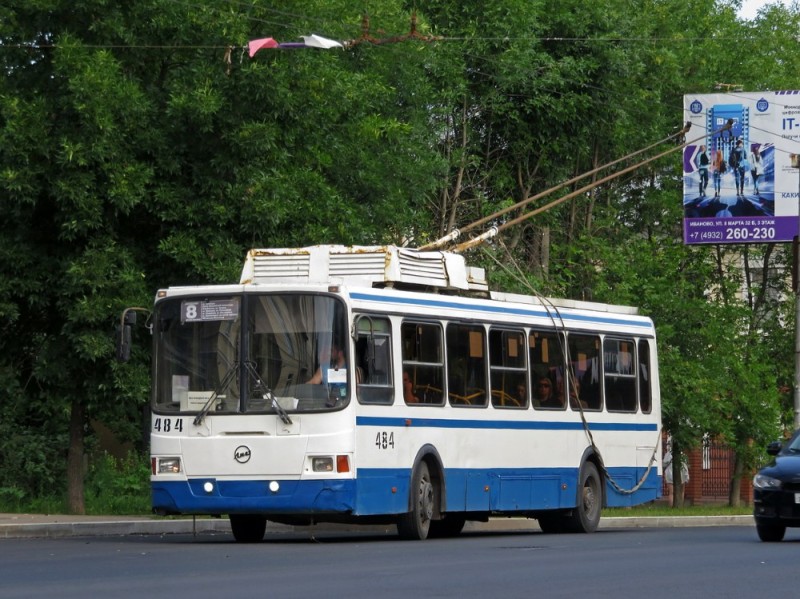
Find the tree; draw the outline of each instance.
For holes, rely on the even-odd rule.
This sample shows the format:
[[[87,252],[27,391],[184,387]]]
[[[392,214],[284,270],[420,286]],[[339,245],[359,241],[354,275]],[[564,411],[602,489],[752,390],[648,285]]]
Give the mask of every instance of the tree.
[[[32,4],[17,2],[6,8],[0,38],[5,78],[0,86],[0,180],[8,208],[0,248],[4,255],[0,307],[7,318],[1,347],[3,376],[20,394],[5,408],[21,428],[42,439],[58,441],[66,430],[69,509],[83,512],[82,467],[88,421],[100,415],[121,434],[135,435],[131,417],[146,400],[146,352],[141,352],[131,372],[115,366],[112,331],[124,306],[148,306],[153,289],[166,284],[236,281],[246,249],[254,245],[304,245],[322,242],[373,243],[400,239],[417,217],[435,183],[441,161],[426,143],[426,85],[415,75],[423,58],[408,60],[408,68],[396,68],[394,57],[368,44],[349,52],[268,52],[247,60],[225,62],[226,53],[260,36],[273,8],[255,5],[242,11],[208,2],[189,6],[163,0],[144,0],[117,6],[102,2],[74,3],[48,0]],[[339,22],[344,14],[356,25],[360,19],[344,5],[327,4],[295,22],[275,26],[275,37],[298,40],[320,17],[334,24],[333,33],[347,32]],[[408,28],[407,15],[393,2],[384,2],[387,26]],[[55,465],[47,478],[63,480]]]
[[[623,1],[589,4],[572,0],[554,6],[511,0],[482,4],[435,0],[422,9],[394,0],[371,2],[368,18],[345,1],[213,3],[146,0],[124,3],[14,0],[0,12],[0,180],[6,217],[0,225],[0,311],[5,335],[0,340],[0,378],[13,397],[0,408],[0,464],[27,464],[13,470],[15,488],[37,493],[39,481],[63,481],[56,457],[69,454],[71,508],[81,511],[80,473],[89,420],[99,417],[128,439],[136,435],[135,416],[147,396],[147,349],[142,345],[129,366],[115,365],[112,336],[123,306],[148,306],[154,290],[167,284],[236,282],[246,249],[331,243],[423,243],[661,139],[681,125],[682,93],[708,90],[719,80],[750,86],[790,87],[797,69],[797,43],[784,24],[797,24],[797,10],[771,6],[752,22],[739,22],[731,5],[710,0],[646,0],[635,8]],[[492,281],[535,287],[546,294],[638,305],[657,322],[662,359],[664,422],[679,450],[697,444],[706,431],[722,435],[744,455],[770,430],[771,410],[764,408],[756,426],[753,413],[777,402],[774,390],[790,380],[784,365],[791,348],[780,333],[783,310],[771,292],[780,278],[780,254],[758,249],[762,279],[748,278],[753,300],[746,305],[731,292],[725,302],[711,292],[739,284],[741,273],[709,248],[687,248],[680,245],[677,161],[665,159],[593,189],[502,235],[493,247],[500,262],[520,264],[524,283],[494,267],[485,253],[474,257],[492,267]],[[291,42],[313,31],[352,43],[347,50],[263,50],[250,59],[244,51],[248,40],[268,36]],[[759,57],[766,52],[781,58],[765,70]],[[413,14],[416,35],[391,43],[376,43],[411,32]],[[491,222],[500,225],[523,211],[515,210]],[[553,195],[566,194],[585,184],[584,180]]]

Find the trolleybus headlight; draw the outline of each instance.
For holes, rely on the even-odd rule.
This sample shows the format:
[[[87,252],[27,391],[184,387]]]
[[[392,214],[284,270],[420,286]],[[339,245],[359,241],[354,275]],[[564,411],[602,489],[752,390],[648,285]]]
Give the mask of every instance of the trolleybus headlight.
[[[161,457],[161,458],[152,458],[152,470],[153,474],[179,474],[182,470],[180,457]]]
[[[329,456],[324,457],[312,457],[312,470],[315,472],[329,472],[333,471],[333,458]]]

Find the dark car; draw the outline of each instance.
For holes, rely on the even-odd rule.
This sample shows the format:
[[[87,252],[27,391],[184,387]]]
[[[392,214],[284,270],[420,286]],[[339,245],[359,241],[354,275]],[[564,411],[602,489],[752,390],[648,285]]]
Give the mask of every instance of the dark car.
[[[769,444],[767,450],[769,454],[775,456],[773,462],[759,471],[753,479],[754,497],[754,516],[758,535],[761,540],[767,542],[782,541],[787,527],[800,527],[800,429],[784,445],[777,441]]]

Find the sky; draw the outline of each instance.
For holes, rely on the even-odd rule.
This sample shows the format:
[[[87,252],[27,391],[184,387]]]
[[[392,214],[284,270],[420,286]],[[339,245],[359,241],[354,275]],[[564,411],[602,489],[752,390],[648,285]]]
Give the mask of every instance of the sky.
[[[778,1],[786,5],[790,5],[790,0],[743,0],[742,7],[738,14],[742,18],[749,19],[753,19],[756,15],[759,9],[769,3],[772,3]]]

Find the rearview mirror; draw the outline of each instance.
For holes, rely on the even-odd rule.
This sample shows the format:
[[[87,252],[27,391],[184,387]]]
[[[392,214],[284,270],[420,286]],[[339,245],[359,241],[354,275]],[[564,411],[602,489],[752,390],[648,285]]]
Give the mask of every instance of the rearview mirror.
[[[116,347],[116,356],[118,361],[123,362],[129,362],[131,350],[131,335],[132,327],[136,322],[136,312],[130,308],[123,311],[117,338]]]
[[[777,455],[780,451],[782,447],[782,443],[779,441],[775,441],[768,444],[767,449],[767,453],[770,455]]]

